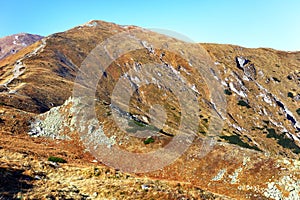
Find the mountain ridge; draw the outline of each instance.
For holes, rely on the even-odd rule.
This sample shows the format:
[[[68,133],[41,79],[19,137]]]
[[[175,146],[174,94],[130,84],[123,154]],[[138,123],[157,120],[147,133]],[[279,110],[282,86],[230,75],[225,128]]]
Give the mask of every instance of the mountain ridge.
[[[299,197],[300,186],[298,182],[299,178],[299,126],[300,90],[300,52],[291,53],[265,48],[246,48],[234,45],[223,45],[207,43],[197,44],[187,44],[135,26],[122,26],[101,21],[91,21],[67,31],[53,34],[0,61],[0,92],[1,100],[0,104],[1,134],[25,137],[24,141],[29,142],[34,138],[52,141],[68,146],[67,153],[60,155],[71,162],[86,158],[83,162],[88,163],[94,159],[91,147],[95,147],[94,140],[112,149],[116,146],[128,151],[143,153],[162,148],[178,135],[180,120],[184,113],[174,90],[170,85],[163,85],[163,80],[176,80],[173,85],[182,84],[183,88],[196,96],[199,108],[196,112],[199,116],[198,121],[192,121],[198,126],[197,131],[191,128],[196,137],[191,147],[172,163],[162,169],[144,174],[132,173],[133,176],[145,176],[150,179],[156,179],[181,183],[189,183],[206,191],[223,195],[229,198],[250,199],[276,198],[291,199]],[[132,30],[143,39],[135,40],[142,48],[123,55],[114,60],[102,74],[97,86],[95,100],[96,119],[100,122],[101,128],[88,128],[88,135],[93,135],[92,139],[79,134],[80,127],[94,127],[93,120],[84,120],[82,110],[92,111],[84,103],[80,103],[80,98],[72,97],[76,84],[84,91],[88,88],[80,82],[76,82],[85,59],[99,43],[107,40],[117,34]],[[198,45],[210,59],[207,71],[197,72],[195,64],[189,62],[170,50],[155,47],[164,42],[168,47],[175,43],[178,51],[188,48],[195,54]],[[210,130],[218,130],[219,123],[214,124],[214,120],[221,117],[214,114],[220,105],[214,105],[211,96],[218,92],[226,97],[226,112],[220,114],[224,119],[221,132],[214,136],[216,143],[208,152],[203,151],[204,140],[210,136]],[[123,107],[122,97],[112,100],[113,91],[122,75],[126,82],[138,88],[132,95],[127,112]],[[165,108],[166,120],[164,124],[154,123],[156,119],[161,119],[158,107],[154,107],[153,113],[149,112],[151,105],[161,104]],[[154,76],[151,70],[139,74],[137,70],[143,70],[150,62],[158,64],[159,75]],[[162,130],[147,140],[148,134],[140,138],[130,134],[138,134],[142,130]],[[120,42],[116,47],[107,46],[107,51],[112,58],[118,50],[129,46]],[[113,115],[124,117],[128,121],[123,128],[114,121]],[[207,80],[215,79],[221,92],[208,86]],[[154,83],[146,86],[141,85],[141,80],[155,77]],[[143,37],[145,30],[152,43],[145,43]],[[185,101],[188,110],[196,105]],[[98,138],[103,132],[109,140]],[[100,167],[112,169],[103,162]],[[185,114],[186,119],[193,119],[191,115]],[[44,159],[43,155],[39,154],[39,159]],[[68,157],[69,152],[75,159]]]
[[[14,54],[20,50],[30,45],[43,38],[42,36],[30,34],[28,33],[17,33],[19,34],[15,34],[8,36],[7,36],[0,38],[0,60],[3,59],[8,56]]]

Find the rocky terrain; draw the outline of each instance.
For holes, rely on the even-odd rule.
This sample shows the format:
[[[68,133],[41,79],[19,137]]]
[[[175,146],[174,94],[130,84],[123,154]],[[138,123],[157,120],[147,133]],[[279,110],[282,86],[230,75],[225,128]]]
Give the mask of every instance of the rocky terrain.
[[[299,175],[300,167],[300,52],[285,52],[267,48],[251,49],[233,45],[207,44],[191,44],[135,26],[122,26],[101,21],[92,21],[61,33],[53,34],[0,60],[0,131],[1,171],[0,198],[57,199],[240,199],[299,199],[300,185]],[[63,158],[67,163],[57,163],[46,160],[51,156]]]

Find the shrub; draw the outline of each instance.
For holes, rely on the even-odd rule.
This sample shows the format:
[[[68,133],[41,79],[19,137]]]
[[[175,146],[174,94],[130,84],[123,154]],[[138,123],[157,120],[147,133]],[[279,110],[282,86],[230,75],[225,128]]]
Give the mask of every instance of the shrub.
[[[207,135],[206,131],[202,130],[200,130],[199,133],[205,136]]]
[[[95,176],[99,176],[101,173],[102,172],[98,169],[100,168],[94,167],[94,174]]]
[[[59,163],[66,163],[67,161],[62,158],[57,157],[53,156],[49,156],[51,157],[48,157],[48,161]]]
[[[300,152],[300,148],[295,144],[293,140],[284,136],[282,136],[282,138],[278,140],[278,144],[285,148],[287,148],[291,149],[294,153],[299,154]]]
[[[255,149],[253,150],[262,151],[256,146],[251,146],[247,143],[243,142],[238,135],[233,135],[229,136],[219,136],[223,139],[227,140],[229,143],[234,144],[240,146],[244,148]]]
[[[206,123],[208,123],[210,121],[206,118],[205,118],[202,120]]]
[[[280,139],[280,136],[276,134],[276,133],[275,129],[271,128],[266,130],[268,131],[267,138],[271,138]]]
[[[238,103],[238,105],[243,106],[249,108],[251,108],[249,104],[245,101],[243,100],[239,100]]]
[[[300,114],[300,109],[299,107],[296,111],[299,116]]]
[[[229,89],[225,89],[224,92],[226,95],[232,95],[232,93]]]
[[[291,149],[294,153],[298,154],[300,153],[300,149],[295,143],[293,140],[287,137],[286,137],[284,133],[282,134],[276,134],[276,133],[275,129],[271,128],[267,129],[268,132],[267,137],[268,138],[272,138],[276,139],[278,144],[285,148]]]
[[[294,96],[292,92],[288,92],[287,96],[290,98],[293,98]]]
[[[147,138],[145,141],[144,139],[144,144],[148,144],[153,143],[156,141],[151,137]]]
[[[265,124],[269,125],[270,121],[268,120],[262,120]]]
[[[275,82],[281,82],[278,78],[274,77],[272,77]]]

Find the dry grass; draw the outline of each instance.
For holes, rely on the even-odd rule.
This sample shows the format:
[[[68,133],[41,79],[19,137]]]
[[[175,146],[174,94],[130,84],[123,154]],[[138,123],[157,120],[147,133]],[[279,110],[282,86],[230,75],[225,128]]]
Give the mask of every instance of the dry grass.
[[[280,180],[284,174],[292,174],[297,180],[299,168],[295,164],[288,165],[282,161],[288,158],[293,162],[300,157],[290,149],[279,144],[275,137],[267,137],[267,129],[274,129],[277,134],[282,131],[274,122],[281,123],[292,135],[297,133],[278,106],[273,106],[266,103],[261,95],[263,92],[254,81],[243,80],[244,72],[237,68],[235,58],[242,55],[253,63],[257,73],[255,81],[267,90],[266,95],[274,95],[291,110],[300,122],[296,111],[300,106],[300,101],[287,97],[288,92],[299,94],[299,79],[300,53],[281,52],[270,49],[248,49],[232,45],[201,44],[209,53],[213,61],[218,62],[216,69],[222,79],[237,85],[239,76],[247,92],[247,98],[242,98],[233,92],[226,94],[227,105],[226,120],[221,135],[238,137],[241,145],[259,148],[262,152],[256,151],[230,144],[218,137],[219,143],[204,157],[199,156],[202,146],[201,140],[207,132],[212,120],[210,98],[214,90],[206,85],[203,76],[180,57],[171,52],[165,52],[164,61],[160,61],[161,49],[155,49],[156,54],[149,56],[146,50],[132,52],[117,59],[107,70],[107,77],[99,81],[96,96],[99,100],[96,105],[97,116],[108,136],[117,135],[118,143],[126,137],[126,133],[118,128],[111,115],[110,105],[110,96],[119,78],[137,63],[144,64],[148,62],[166,63],[178,72],[181,65],[181,75],[199,90],[198,99],[200,110],[195,112],[201,117],[196,123],[199,127],[198,138],[190,149],[176,161],[162,170],[145,174],[125,174],[99,164],[90,163],[94,158],[85,151],[76,132],[65,132],[74,139],[70,141],[61,141],[44,138],[30,138],[27,134],[29,127],[29,122],[51,108],[62,105],[72,93],[73,83],[82,62],[90,51],[100,42],[119,31],[124,31],[123,27],[99,21],[100,27],[77,27],[66,32],[54,34],[46,40],[46,46],[37,55],[24,58],[42,43],[37,43],[15,54],[0,61],[0,83],[7,81],[12,75],[12,70],[17,60],[22,58],[26,69],[25,73],[10,84],[18,89],[16,95],[0,91],[1,101],[0,110],[1,150],[1,176],[6,173],[8,178],[14,174],[21,179],[30,179],[24,182],[26,191],[21,187],[16,190],[1,189],[12,197],[20,194],[31,198],[43,198],[50,197],[65,198],[70,197],[80,199],[88,195],[94,198],[149,199],[176,199],[183,197],[198,199],[212,199],[217,197],[212,192],[239,199],[264,199],[263,193],[267,182]],[[130,114],[135,115],[149,117],[149,107],[158,103],[166,107],[167,121],[162,130],[165,134],[161,134],[152,144],[144,145],[144,139],[132,137],[121,148],[135,152],[147,152],[165,146],[176,133],[182,110],[175,95],[169,90],[164,91],[154,85],[142,86],[133,96],[130,102]],[[63,157],[68,162],[56,168],[46,161],[49,156]],[[216,181],[212,179],[223,169],[227,169],[224,177]],[[168,39],[154,34],[153,42],[158,43]],[[245,101],[250,106],[239,106],[240,101]],[[236,124],[244,129],[239,130],[231,124]],[[235,181],[231,178],[239,170]],[[20,180],[13,180],[12,186]],[[149,189],[142,189],[146,184]],[[41,180],[35,179],[36,174]],[[176,48],[182,48],[178,43]],[[245,165],[245,158],[249,160]]]

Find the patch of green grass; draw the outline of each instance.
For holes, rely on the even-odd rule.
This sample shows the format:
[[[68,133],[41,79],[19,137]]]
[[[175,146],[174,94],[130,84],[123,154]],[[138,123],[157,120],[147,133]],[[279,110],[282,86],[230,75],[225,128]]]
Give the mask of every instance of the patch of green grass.
[[[252,108],[250,106],[247,102],[243,100],[239,100],[238,103],[238,105],[249,108]]]
[[[67,161],[62,158],[57,157],[53,156],[49,156],[51,157],[48,157],[48,161],[50,161],[58,163],[66,163]]]
[[[144,139],[144,144],[148,144],[153,143],[156,141],[151,137],[147,138],[145,141]]]
[[[232,135],[230,136],[220,136],[220,138],[224,139],[230,143],[230,144],[234,144],[240,146],[244,148],[255,149],[253,150],[262,151],[256,146],[252,146],[247,143],[243,142],[238,135]]]

